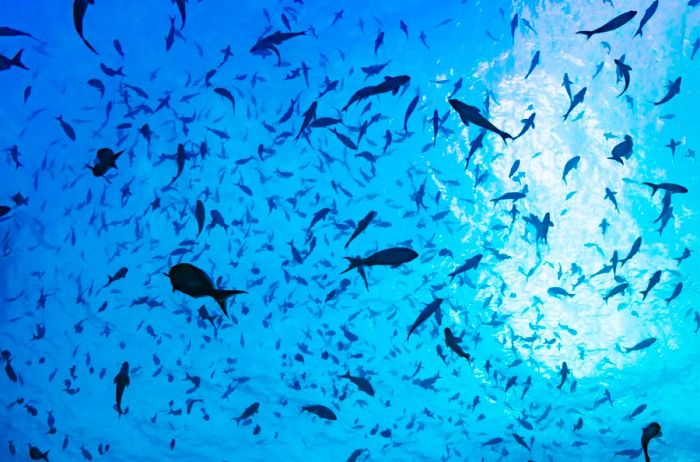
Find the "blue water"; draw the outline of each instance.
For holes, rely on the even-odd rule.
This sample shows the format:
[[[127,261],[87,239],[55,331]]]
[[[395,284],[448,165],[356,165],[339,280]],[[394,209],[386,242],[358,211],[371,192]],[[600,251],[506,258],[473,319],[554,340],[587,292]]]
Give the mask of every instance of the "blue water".
[[[51,460],[373,461],[440,460],[642,460],[641,431],[655,421],[663,432],[648,443],[650,460],[693,461],[700,460],[698,384],[698,234],[697,117],[699,73],[692,57],[700,32],[700,9],[680,0],[662,0],[640,36],[633,37],[651,1],[499,2],[290,2],[188,1],[184,28],[176,3],[99,0],[85,11],[84,34],[96,54],[77,36],[70,2],[4,0],[0,25],[32,34],[0,36],[0,55],[11,59],[20,49],[26,70],[13,66],[1,73],[0,204],[10,208],[0,220],[0,351],[0,434],[2,462],[46,456]],[[247,291],[227,300],[228,318],[211,297],[194,298],[174,289],[166,274],[181,261],[202,269],[218,288]],[[514,141],[486,131],[478,148],[479,126],[462,123],[449,98],[478,108],[492,124],[515,137],[533,112],[535,125]],[[414,250],[419,257],[398,266],[364,266],[369,288],[344,257],[365,257],[395,246]],[[411,76],[407,84],[343,108],[357,90],[400,75]],[[281,66],[271,49],[250,53],[257,40],[288,28],[301,34],[278,45]],[[638,12],[629,23],[586,40],[579,30],[593,30],[631,9]],[[92,175],[101,148],[124,152],[104,175]],[[300,129],[314,100],[317,116],[343,119],[333,126]],[[115,378],[126,360],[129,379],[118,414]],[[562,81],[569,76],[573,96],[586,87],[585,99],[563,120],[571,102]],[[617,80],[615,58],[631,67],[629,89]],[[377,215],[344,250],[358,222],[372,210]],[[469,361],[445,344],[445,327],[462,340],[459,347]],[[660,106],[669,82],[680,77],[680,92]],[[481,253],[479,264],[451,278],[448,274]],[[546,242],[534,227],[549,213]],[[633,148],[609,159],[628,134]],[[406,337],[421,311],[438,307]],[[197,200],[205,207],[203,230],[198,235]],[[680,184],[654,193],[644,182]],[[508,192],[523,192],[513,200],[493,201]],[[417,104],[403,129],[408,107],[417,95]],[[341,376],[348,372],[373,395]],[[639,251],[621,265],[639,237]],[[126,75],[106,76],[101,64]],[[371,77],[362,68],[385,64]],[[658,270],[659,281],[642,297]],[[348,148],[330,128],[349,138]],[[123,267],[125,276],[106,284]],[[228,45],[233,55],[221,64]],[[333,80],[337,87],[320,96]]]

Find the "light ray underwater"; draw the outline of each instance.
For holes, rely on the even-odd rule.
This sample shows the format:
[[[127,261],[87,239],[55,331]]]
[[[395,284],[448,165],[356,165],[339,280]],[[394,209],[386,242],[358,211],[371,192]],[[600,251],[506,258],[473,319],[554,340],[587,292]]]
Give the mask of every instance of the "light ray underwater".
[[[358,2],[183,0],[137,2],[112,0],[3,0],[0,24],[0,308],[0,461],[537,461],[699,461],[700,453],[699,295],[700,186],[697,175],[700,0],[475,0]]]

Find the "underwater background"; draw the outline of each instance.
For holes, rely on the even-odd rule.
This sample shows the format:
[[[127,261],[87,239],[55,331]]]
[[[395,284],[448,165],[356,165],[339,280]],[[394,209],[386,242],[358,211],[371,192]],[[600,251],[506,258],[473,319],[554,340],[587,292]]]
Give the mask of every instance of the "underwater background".
[[[700,76],[694,58],[700,42],[698,1],[403,1],[361,2],[182,0],[175,2],[2,0],[0,27],[0,207],[0,365],[0,461],[25,460],[400,461],[413,460],[644,460],[641,438],[647,434],[650,460],[700,461],[698,338],[698,180],[696,159]],[[219,288],[246,291],[224,300]],[[623,17],[589,39],[578,31],[593,31]]]

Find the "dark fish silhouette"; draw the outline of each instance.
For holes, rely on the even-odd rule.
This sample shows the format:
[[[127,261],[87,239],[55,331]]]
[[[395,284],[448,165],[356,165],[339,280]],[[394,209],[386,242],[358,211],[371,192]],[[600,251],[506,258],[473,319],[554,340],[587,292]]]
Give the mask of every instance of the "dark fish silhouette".
[[[129,370],[129,363],[124,361],[119,372],[114,378],[114,383],[116,386],[116,405],[119,416],[121,416],[123,413],[121,406],[123,395],[126,387],[130,385]]]
[[[49,461],[48,457],[49,451],[46,451],[42,453],[37,447],[30,445],[29,452],[29,456],[31,460],[44,460],[48,462]]]
[[[471,269],[477,268],[479,263],[483,256],[482,254],[478,254],[473,257],[469,258],[465,263],[447,275],[450,277],[450,282],[453,282],[454,277]]]
[[[231,102],[232,106],[232,110],[235,114],[235,109],[236,105],[235,98],[231,92],[228,89],[220,87],[218,87],[214,89],[215,93],[216,93],[227,99]]]
[[[511,135],[499,129],[484,117],[481,114],[479,109],[473,106],[468,105],[456,99],[450,99],[449,102],[452,107],[458,114],[463,123],[468,126],[472,123],[480,127],[497,134],[502,138],[504,142],[508,139],[514,139]]]
[[[444,331],[445,342],[446,346],[459,356],[465,359],[470,362],[471,356],[462,349],[460,344],[462,340],[461,338],[454,335],[448,326]]]
[[[112,276],[108,276],[108,281],[104,287],[102,288],[105,288],[109,286],[114,282],[121,279],[125,278],[127,273],[128,273],[128,268],[124,267],[122,267]]]
[[[656,184],[648,182],[643,182],[643,184],[648,186],[652,188],[652,198],[659,189],[673,193],[687,193],[688,189],[682,185],[671,183],[664,183]]]
[[[618,78],[622,78],[624,82],[624,87],[622,91],[618,96],[618,97],[623,95],[629,87],[630,79],[630,72],[632,69],[631,67],[623,62],[622,59],[615,59],[614,61],[616,65],[616,71]]]
[[[525,77],[526,80],[534,70],[539,63],[540,57],[540,52],[541,51],[537,50],[533,57],[528,71]]]
[[[563,117],[565,121],[571,113],[578,105],[584,101],[586,92],[588,87],[585,87],[579,91],[571,100],[570,105],[566,113]]]
[[[227,290],[215,288],[213,283],[207,274],[199,268],[191,264],[185,263],[179,263],[172,267],[167,275],[170,279],[174,291],[178,291],[195,298],[205,297],[206,296],[214,298],[219,305],[224,314],[228,316],[226,304],[227,298],[235,295],[248,293],[240,290]]]
[[[576,156],[570,159],[569,159],[565,165],[562,177],[562,179],[566,185],[567,184],[567,180],[566,179],[569,172],[574,169],[577,168],[580,160],[580,156]]]
[[[581,34],[586,36],[587,40],[591,38],[594,35],[598,34],[612,31],[617,29],[621,27],[633,19],[638,12],[631,10],[616,17],[611,20],[602,26],[594,30],[590,31],[583,30],[576,33]]]
[[[410,77],[406,75],[400,75],[395,77],[387,76],[384,77],[384,81],[379,84],[370,86],[364,87],[354,93],[346,105],[342,109],[342,111],[346,111],[349,107],[351,105],[369,97],[372,96],[390,92],[395,95],[401,87],[405,85],[410,81]]]
[[[352,241],[367,228],[373,219],[377,216],[377,212],[371,210],[367,215],[360,220],[357,225],[351,236],[345,244],[344,248],[347,248]]]
[[[116,161],[123,154],[124,150],[115,153],[109,148],[101,148],[97,153],[97,162],[92,166],[86,164],[86,167],[90,169],[94,177],[103,177],[111,169],[117,169]],[[110,181],[106,178],[105,178],[108,182]]]
[[[198,231],[197,236],[199,236],[203,230],[205,218],[205,208],[203,203],[199,200],[197,200],[195,211],[195,216],[198,226]]]
[[[29,70],[29,69],[22,61],[22,57],[23,49],[20,49],[11,59],[3,55],[0,55],[0,71],[4,71],[8,70],[12,67],[18,67],[22,69]]]
[[[645,349],[649,347],[656,342],[656,338],[652,337],[641,341],[637,344],[632,347],[622,347],[627,351],[625,352],[639,351]]]
[[[181,142],[178,146],[176,154],[176,158],[177,170],[176,174],[167,186],[171,186],[179,177],[182,173],[184,168],[184,164],[186,155],[184,146]]]
[[[667,85],[667,94],[659,101],[654,103],[654,105],[660,105],[665,103],[671,100],[675,96],[679,94],[680,90],[681,81],[681,77],[678,77],[677,79]]]
[[[645,300],[648,294],[660,281],[662,272],[661,270],[656,270],[658,271],[654,272],[650,279],[649,278],[648,284],[646,289],[640,292],[643,296],[643,300]]]
[[[437,312],[443,300],[443,299],[437,297],[434,301],[426,305],[420,313],[408,331],[407,340],[411,337],[410,336],[415,330],[419,326]]]
[[[334,421],[338,419],[335,414],[332,410],[325,406],[316,404],[317,405],[308,405],[302,407],[302,412],[306,411],[307,412],[317,415],[317,416],[327,420],[332,420]]]
[[[237,421],[237,427],[240,422],[240,421],[249,419],[259,411],[260,404],[259,402],[255,402],[249,406],[242,412],[240,416],[233,419]]]
[[[418,254],[410,248],[400,247],[390,248],[379,251],[365,258],[357,257],[343,257],[350,262],[349,267],[339,274],[343,274],[353,269],[357,268],[367,288],[368,285],[364,268],[371,266],[388,266],[395,268],[403,264],[411,261],[418,257]]]
[[[20,30],[15,29],[11,27],[4,26],[0,26],[0,37],[22,36],[33,37],[31,34]]]
[[[356,376],[352,376],[349,371],[339,377],[341,378],[350,380],[353,384],[357,386],[359,390],[364,392],[373,397],[375,393],[373,388],[368,380],[362,377]]]
[[[284,42],[298,36],[307,34],[304,32],[293,32],[283,33],[278,30],[272,34],[261,38],[251,47],[250,52],[252,54],[258,54],[270,51],[276,55],[278,59],[278,66],[281,65],[281,57],[277,47]]]
[[[646,24],[652,17],[655,13],[658,7],[658,0],[654,0],[650,6],[646,10],[641,20],[637,30],[634,35],[634,37],[638,36],[643,36],[643,28]]]
[[[95,4],[94,0],[74,0],[73,7],[73,15],[74,25],[77,32],[79,36],[85,44],[93,53],[98,54],[91,44],[85,39],[83,29],[83,20],[89,5],[93,5]]]
[[[641,443],[645,458],[645,462],[650,462],[650,458],[648,454],[648,446],[650,441],[654,438],[658,436],[663,436],[660,424],[653,422],[643,428],[641,439]]]
[[[564,384],[566,381],[571,371],[570,370],[566,362],[562,362],[561,370],[560,371],[561,381],[559,385],[558,384],[557,389],[561,389]]]

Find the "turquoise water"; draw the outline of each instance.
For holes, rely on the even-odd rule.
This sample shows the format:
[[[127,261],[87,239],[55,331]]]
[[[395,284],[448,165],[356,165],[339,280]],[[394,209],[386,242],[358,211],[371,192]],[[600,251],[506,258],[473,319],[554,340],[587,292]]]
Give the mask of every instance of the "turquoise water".
[[[696,109],[700,104],[694,48],[699,38],[700,10],[684,1],[662,0],[638,37],[634,34],[652,2],[397,2],[364,3],[188,1],[184,28],[176,3],[97,1],[84,14],[84,36],[96,54],[77,35],[70,2],[5,0],[1,24],[32,35],[0,35],[0,55],[11,59],[20,49],[26,70],[15,66],[1,72],[2,106],[0,204],[10,208],[0,220],[0,341],[1,359],[0,460],[27,460],[49,451],[49,460],[321,460],[642,460],[641,430],[656,421],[663,431],[649,443],[650,460],[694,461],[699,459],[698,388],[697,234]],[[400,246],[419,254],[394,268],[365,259],[367,289],[357,268],[342,274],[349,260]],[[211,277],[216,288],[246,291],[227,300],[227,317],[212,297],[192,298],[183,292],[216,290],[195,273],[175,283],[180,263],[191,263]],[[449,98],[476,107],[494,126],[516,137],[534,112],[534,125],[513,141],[488,131],[461,121]],[[409,82],[343,109],[358,90],[404,74]],[[622,27],[587,38],[579,30],[593,30],[631,9],[638,13]],[[277,31],[306,32],[278,44],[280,60],[264,39]],[[574,96],[586,88],[585,98],[562,120],[572,103],[562,82],[566,73]],[[364,231],[343,248],[360,221],[372,211],[377,212]],[[678,95],[657,106],[678,76],[682,78]],[[114,388],[129,376],[118,413]],[[628,90],[616,73],[631,66]],[[478,254],[477,263],[452,277],[452,273]],[[446,345],[445,328],[462,341]],[[645,183],[671,183],[654,193]],[[198,200],[204,211],[201,233],[197,218]],[[111,169],[110,154],[124,150]],[[127,273],[107,285],[123,267]]]

